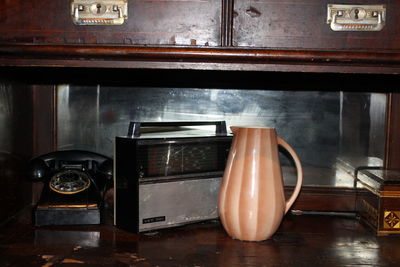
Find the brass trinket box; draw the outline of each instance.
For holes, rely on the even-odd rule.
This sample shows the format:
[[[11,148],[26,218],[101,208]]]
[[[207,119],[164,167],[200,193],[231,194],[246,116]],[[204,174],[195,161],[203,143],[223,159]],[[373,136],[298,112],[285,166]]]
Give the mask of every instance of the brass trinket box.
[[[378,235],[400,234],[400,171],[376,168],[374,169],[366,169],[356,172],[356,180],[357,186],[362,186],[362,189],[358,190],[356,201],[356,208],[360,216],[360,220],[370,226],[375,232]]]

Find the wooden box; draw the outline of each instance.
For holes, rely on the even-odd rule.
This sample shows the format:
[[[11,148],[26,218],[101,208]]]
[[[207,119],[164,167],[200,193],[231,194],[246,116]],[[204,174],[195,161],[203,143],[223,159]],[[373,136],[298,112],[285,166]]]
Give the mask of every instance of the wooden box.
[[[356,208],[360,216],[361,221],[370,226],[377,235],[400,234],[400,171],[390,170],[371,170],[361,170],[358,172],[356,181],[358,185],[364,187],[358,193],[356,200]]]

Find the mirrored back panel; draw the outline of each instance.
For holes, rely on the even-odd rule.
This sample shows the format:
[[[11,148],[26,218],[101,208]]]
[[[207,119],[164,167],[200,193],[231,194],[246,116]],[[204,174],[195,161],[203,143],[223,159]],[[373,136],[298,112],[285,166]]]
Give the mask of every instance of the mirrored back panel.
[[[338,162],[346,162],[354,165],[377,164],[382,165],[384,150],[386,106],[386,94],[380,93],[326,91],[256,90],[227,89],[213,88],[186,88],[133,86],[85,85],[76,85],[64,84],[57,87],[57,127],[58,149],[85,149],[112,156],[114,137],[127,135],[129,121],[188,121],[225,120],[228,126],[238,125],[243,126],[260,126],[276,128],[279,136],[286,140],[299,154],[305,169],[305,185],[319,186],[352,187],[354,182],[338,166]],[[295,175],[291,161],[283,155],[282,160],[286,183],[294,184]]]

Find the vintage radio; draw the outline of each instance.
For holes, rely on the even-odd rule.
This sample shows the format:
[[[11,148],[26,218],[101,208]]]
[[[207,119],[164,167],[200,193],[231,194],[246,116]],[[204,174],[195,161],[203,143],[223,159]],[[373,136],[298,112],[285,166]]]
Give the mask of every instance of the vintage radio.
[[[360,217],[361,221],[370,226],[377,235],[400,234],[400,171],[392,170],[386,170],[379,167],[367,167],[356,171],[356,181],[358,185],[364,187],[357,194],[356,207]]]
[[[217,218],[217,197],[231,142],[232,137],[227,135],[225,122],[163,122],[149,123],[131,122],[127,137],[116,137],[115,144],[115,183],[114,220],[117,227],[137,233],[152,230],[165,228]],[[189,129],[184,127],[215,125],[215,133],[198,129]],[[140,134],[145,129],[156,130],[156,132]]]

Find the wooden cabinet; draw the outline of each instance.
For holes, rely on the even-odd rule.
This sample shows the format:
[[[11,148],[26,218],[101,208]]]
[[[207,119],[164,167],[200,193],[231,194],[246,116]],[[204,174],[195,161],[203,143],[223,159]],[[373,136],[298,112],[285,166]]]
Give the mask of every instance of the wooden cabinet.
[[[382,30],[373,32],[332,31],[326,21],[328,1],[308,0],[277,1],[269,0],[128,0],[128,20],[119,26],[76,25],[72,22],[70,0],[0,0],[0,80],[7,84],[9,79],[19,84],[39,85],[32,90],[35,107],[26,110],[27,115],[33,119],[32,154],[55,147],[55,140],[49,141],[57,120],[47,113],[53,112],[54,99],[47,89],[58,83],[90,82],[96,84],[101,80],[125,86],[138,77],[145,80],[139,71],[148,71],[147,81],[159,80],[159,75],[163,75],[188,86],[202,88],[202,82],[209,80],[211,76],[218,77],[212,85],[216,88],[236,88],[240,84],[249,89],[287,90],[350,91],[376,91],[388,93],[385,140],[385,167],[400,169],[400,114],[400,98],[397,87],[400,70],[400,33],[398,13],[400,2],[393,0],[364,0],[362,4],[386,4],[386,24]],[[327,210],[353,210],[354,189],[347,193],[340,189],[335,191],[318,188],[308,191],[308,198],[300,199],[298,208],[316,207]],[[309,77],[323,72],[339,74],[335,76],[316,76],[318,86],[312,86]],[[42,109],[41,103],[44,99],[48,100],[50,112]],[[39,131],[35,129],[43,123],[49,126],[48,130]],[[301,76],[305,71],[308,75],[299,80],[293,79],[297,75]],[[342,0],[340,4],[357,3],[352,0]],[[196,73],[196,79],[190,79],[189,72]],[[10,69],[15,72],[12,77],[7,73]],[[35,79],[26,81],[28,76],[36,77]],[[47,88],[43,93],[37,88]],[[157,84],[166,88],[169,84]],[[273,75],[277,79],[271,84]],[[336,201],[338,195],[342,197],[340,201]],[[327,191],[333,192],[330,196]]]
[[[101,45],[147,45],[178,46],[241,47],[279,49],[305,49],[378,51],[385,50],[391,51],[400,49],[400,30],[398,26],[400,19],[396,12],[400,7],[400,2],[392,0],[364,0],[361,5],[385,5],[384,28],[379,31],[333,31],[327,23],[327,9],[329,4],[338,4],[334,1],[304,0],[281,1],[267,0],[198,0],[180,1],[168,0],[162,1],[140,0],[128,0],[128,17],[122,25],[74,25],[71,13],[71,1],[57,0],[18,0],[16,1],[0,1],[0,43],[5,44],[22,43],[26,44]],[[352,0],[343,0],[339,4],[350,4],[356,6],[359,2]]]
[[[362,4],[380,4],[386,6],[385,25],[381,31],[333,31],[327,23],[327,6],[331,1],[303,0],[283,1],[261,0],[202,0],[174,1],[128,0],[128,19],[120,26],[74,25],[71,15],[70,1],[58,0],[19,0],[17,1],[0,1],[0,66],[48,66],[165,69],[233,70],[246,71],[323,72],[396,74],[400,72],[400,38],[399,17],[396,13],[400,6],[398,1],[391,0],[363,1]],[[340,4],[359,4],[353,0],[342,0]]]
[[[179,1],[167,0],[163,1],[133,0],[128,0],[128,19],[121,25],[102,26],[98,25],[74,25],[71,15],[71,1],[59,0],[19,0],[15,1],[0,1],[0,43],[23,43],[46,44],[102,44],[137,45],[187,45],[218,46],[220,42],[221,0],[199,0]]]

